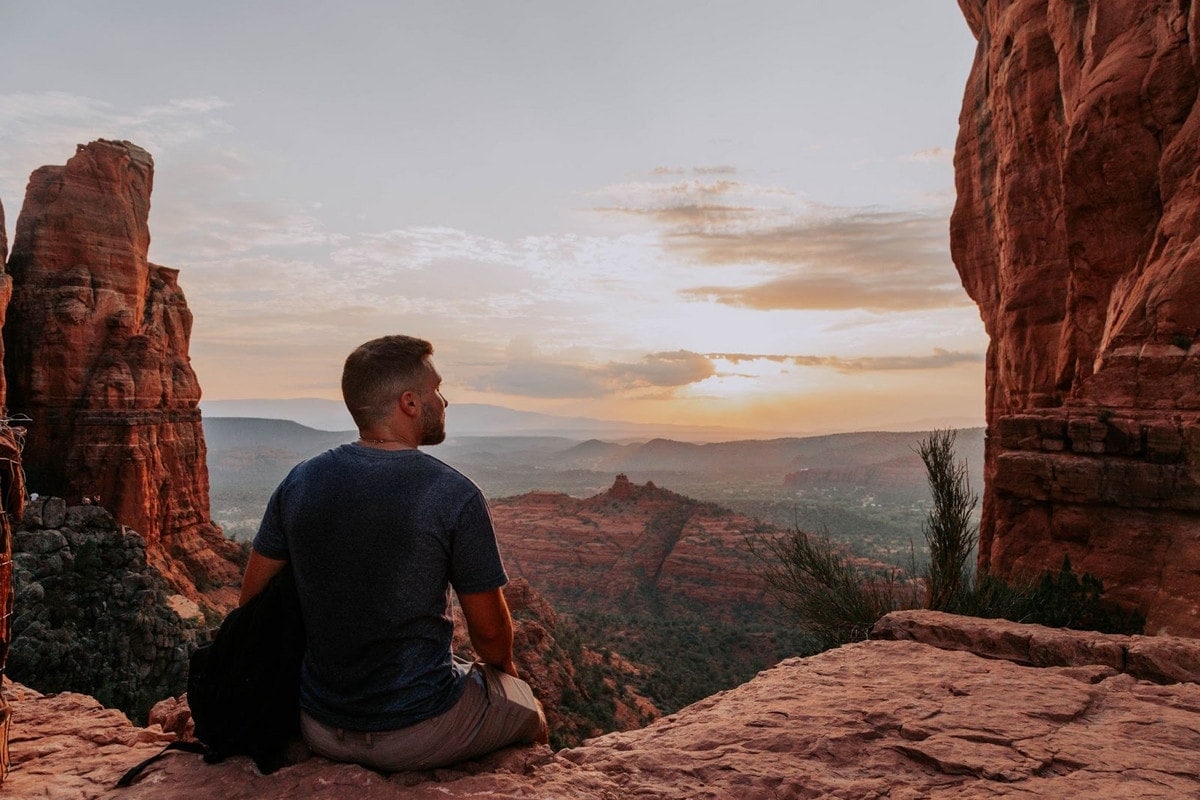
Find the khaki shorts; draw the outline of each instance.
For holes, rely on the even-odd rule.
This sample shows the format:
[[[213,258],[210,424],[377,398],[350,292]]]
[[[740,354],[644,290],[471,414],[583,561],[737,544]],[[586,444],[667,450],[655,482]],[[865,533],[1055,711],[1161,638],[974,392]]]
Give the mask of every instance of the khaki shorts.
[[[474,758],[512,744],[531,743],[545,738],[546,722],[543,711],[528,684],[488,665],[476,663],[471,667],[462,696],[456,704],[442,714],[401,729],[377,732],[358,732],[325,725],[301,711],[301,728],[305,742],[315,752],[333,760],[357,763],[383,771],[431,769]]]

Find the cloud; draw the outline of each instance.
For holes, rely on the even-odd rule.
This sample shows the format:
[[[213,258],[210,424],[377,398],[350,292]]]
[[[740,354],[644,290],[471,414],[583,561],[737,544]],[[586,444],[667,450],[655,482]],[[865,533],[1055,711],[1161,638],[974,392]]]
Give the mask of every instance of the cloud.
[[[227,105],[221,98],[211,96],[175,98],[158,104],[122,109],[102,100],[62,92],[0,94],[0,136],[6,143],[0,158],[0,188],[8,198],[22,190],[29,173],[44,164],[61,164],[75,152],[75,146],[98,138],[127,139],[150,151],[157,158],[180,146],[231,130],[230,126],[215,113]]]
[[[647,217],[652,220],[673,222],[675,208],[725,206],[745,209],[747,222],[780,211],[792,211],[805,206],[792,191],[751,184],[728,177],[734,173],[723,168],[695,168],[689,171],[670,168],[657,168],[655,175],[661,177],[681,177],[685,179],[668,181],[634,181],[611,185],[592,193],[594,197],[608,199],[608,203],[594,207],[595,211]]]
[[[704,355],[684,350],[650,353],[638,361],[626,362],[613,361],[596,365],[540,357],[526,346],[509,351],[515,357],[499,369],[479,375],[470,380],[470,388],[519,396],[543,398],[589,398],[676,388],[699,382],[716,374],[712,361]]]
[[[459,260],[512,265],[521,262],[522,254],[506,243],[495,239],[471,234],[451,227],[415,227],[357,236],[352,243],[331,253],[332,260],[339,265],[360,267],[368,265],[405,269],[418,269],[440,261]]]
[[[951,368],[963,364],[983,363],[985,357],[983,353],[975,352],[952,351],[935,347],[932,354],[924,356],[879,356],[857,357],[731,353],[704,353],[706,358],[736,364],[763,360],[771,362],[806,367],[819,367],[830,368],[843,373],[854,373],[905,370],[931,370]]]
[[[761,309],[804,309],[837,310],[863,308],[875,311],[905,311],[971,304],[949,258],[947,224],[945,216],[913,212],[866,210],[837,210],[825,216],[742,230],[677,229],[668,236],[667,245],[704,264],[725,265],[744,263],[761,265],[770,277],[748,286],[703,285],[682,290],[683,297],[712,300],[729,305]]]
[[[541,398],[583,398],[594,397],[608,393],[598,370],[584,365],[529,360],[510,362],[500,369],[465,380],[469,388],[482,391],[488,391],[517,396]]]
[[[819,206],[787,190],[754,185],[722,177],[620,184],[603,191],[617,200],[595,210],[645,219],[661,229],[662,247],[694,264],[740,270],[739,280],[685,287],[678,292],[681,297],[755,309],[908,311],[970,305],[948,255],[948,204],[929,210],[892,210]]]
[[[737,173],[737,168],[729,165],[714,165],[710,166],[699,166],[690,168],[662,166],[656,167],[651,174],[656,176],[697,175],[705,176],[710,175],[732,175]]]
[[[59,127],[93,124],[138,128],[154,124],[165,124],[169,128],[175,121],[207,116],[212,112],[228,106],[226,102],[214,96],[175,98],[159,104],[138,107],[123,111],[106,101],[62,92],[44,92],[40,93],[16,93],[0,94],[0,131],[9,136],[27,134],[44,130],[45,126],[57,123]],[[206,124],[228,129],[228,125],[212,118]]]
[[[267,202],[252,202],[229,199],[224,202],[197,195],[171,203],[161,203],[151,222],[159,241],[163,243],[152,255],[176,266],[237,258],[257,252],[267,256],[267,251],[291,248],[311,248],[317,245],[334,245],[345,240],[344,236],[330,233],[319,218],[293,209],[278,208]]]
[[[748,287],[699,286],[681,290],[680,296],[696,300],[709,300],[732,306],[762,310],[799,309],[816,310],[839,310],[862,309],[878,312],[905,311],[970,305],[959,286],[931,286],[920,281],[919,276],[901,276],[891,285],[881,285],[861,276],[849,275],[799,275],[774,279]]]
[[[651,353],[638,362],[625,364],[610,364],[606,367],[610,380],[639,388],[655,386],[660,387],[678,387],[703,380],[714,375],[715,371],[710,359],[700,354],[683,350],[670,352]]]
[[[635,361],[611,361],[601,364],[589,364],[584,358],[570,359],[540,356],[527,338],[510,344],[505,365],[468,378],[469,387],[476,390],[547,399],[592,398],[621,395],[670,396],[675,390],[716,377],[728,377],[737,373],[718,370],[718,362],[736,365],[749,362],[764,361],[782,365],[830,369],[846,374],[950,369],[962,364],[983,363],[983,353],[950,351],[936,347],[928,356],[876,356],[856,357],[712,352],[700,353],[684,350],[650,353]]]
[[[935,147],[918,151],[908,156],[905,160],[910,162],[921,163],[952,163],[954,152],[953,148],[941,147]]]

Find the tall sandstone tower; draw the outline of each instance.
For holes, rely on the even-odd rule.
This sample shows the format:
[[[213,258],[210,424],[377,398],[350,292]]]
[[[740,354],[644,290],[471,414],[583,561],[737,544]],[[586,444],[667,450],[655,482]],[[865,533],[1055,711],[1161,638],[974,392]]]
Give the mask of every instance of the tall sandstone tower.
[[[0,676],[4,673],[11,641],[14,606],[12,528],[22,515],[25,494],[20,459],[20,448],[16,432],[4,422],[0,420]],[[0,696],[0,783],[4,780],[9,765],[7,755],[7,727],[10,721],[10,709],[6,699]],[[12,290],[12,282],[10,277],[0,269],[0,326],[3,325]],[[7,255],[7,236],[2,205],[0,208],[0,264]],[[0,377],[0,411],[5,407],[5,385]],[[0,344],[0,361],[3,357],[3,348]]]
[[[958,199],[951,223],[951,251],[965,287],[978,306],[991,339],[987,361],[987,440],[980,566],[1003,576],[1056,568],[1068,554],[1075,568],[1101,576],[1109,596],[1147,611],[1147,631],[1200,635],[1200,111],[1200,4],[1150,0],[959,0],[979,46],[965,92],[955,162]]]
[[[7,268],[13,282],[12,299],[3,331],[9,414],[28,417],[24,463],[30,491],[62,496],[75,504],[86,497],[97,498],[120,522],[138,531],[147,540],[148,556],[180,592],[224,607],[233,604],[238,578],[235,547],[210,520],[206,454],[198,404],[201,392],[187,354],[192,318],[177,282],[177,271],[148,262],[150,197],[154,165],[149,153],[128,142],[98,140],[80,148],[65,166],[45,166],[32,173]]]

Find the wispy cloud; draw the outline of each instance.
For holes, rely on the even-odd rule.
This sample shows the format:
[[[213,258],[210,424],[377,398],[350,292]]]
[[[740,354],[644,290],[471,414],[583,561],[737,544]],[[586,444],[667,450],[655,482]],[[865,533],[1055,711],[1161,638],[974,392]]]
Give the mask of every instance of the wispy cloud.
[[[517,264],[522,258],[522,253],[505,242],[448,227],[415,227],[358,236],[349,244],[333,252],[331,256],[334,262],[343,266],[384,266],[390,269],[418,269],[440,261],[458,261],[465,260],[497,264]]]
[[[738,282],[708,283],[680,289],[681,297],[753,309],[909,311],[971,304],[949,259],[947,224],[949,207],[925,211],[838,208],[816,205],[789,191],[729,179],[693,178],[681,180],[619,184],[604,190],[618,201],[595,209],[644,219],[661,228],[663,248],[698,265],[743,268]]]
[[[824,367],[847,373],[905,370],[932,370],[949,368],[964,364],[983,363],[984,353],[953,351],[935,347],[932,354],[920,356],[903,355],[897,356],[846,357],[840,356],[727,353],[706,353],[707,358],[737,364],[744,362],[765,361],[807,367]]]
[[[318,245],[336,245],[347,237],[329,232],[319,218],[300,210],[281,208],[266,202],[251,202],[229,199],[222,203],[211,202],[211,198],[194,197],[171,205],[159,204],[162,209],[153,219],[154,228],[161,240],[169,246],[155,256],[176,264],[198,264],[209,261],[238,259],[248,254],[276,249],[303,248]]]
[[[905,160],[917,163],[952,163],[954,152],[953,148],[943,147],[936,147],[921,150],[911,154]]]
[[[821,355],[793,355],[719,352],[699,353],[684,350],[650,353],[638,360],[591,363],[585,357],[542,356],[530,348],[515,350],[511,349],[502,367],[477,373],[468,381],[471,389],[535,398],[590,398],[643,393],[643,396],[670,396],[675,390],[716,377],[728,377],[739,373],[727,368],[750,362],[768,362],[784,366],[828,369],[847,374],[874,372],[919,371],[950,369],[962,364],[977,364],[983,361],[983,353],[952,351],[936,348],[931,354],[853,357]]]
[[[170,265],[187,268],[221,261],[240,264],[244,269],[235,279],[254,281],[255,263],[244,256],[259,255],[258,268],[265,270],[281,258],[278,250],[312,247],[340,245],[346,238],[330,231],[315,210],[289,201],[247,198],[239,185],[255,167],[243,153],[223,142],[230,129],[218,113],[228,105],[217,97],[180,98],[122,111],[100,100],[63,93],[0,95],[0,133],[9,145],[0,152],[0,193],[14,221],[29,173],[41,164],[64,164],[75,152],[76,145],[100,138],[127,139],[149,151],[157,164],[150,224],[154,235],[150,258]]]
[[[655,176],[672,176],[695,175],[703,176],[714,175],[735,175],[738,171],[736,167],[729,165],[712,165],[708,166],[687,167],[671,166],[658,166],[650,173]]]
[[[62,92],[0,94],[0,136],[6,144],[0,154],[0,188],[11,205],[17,199],[12,196],[22,190],[30,171],[45,164],[60,164],[74,152],[75,145],[101,138],[132,140],[158,157],[179,146],[230,130],[230,126],[216,113],[227,105],[218,97],[189,97],[170,99],[158,104],[122,109],[99,99]]]
[[[611,361],[600,365],[544,358],[531,353],[511,360],[501,368],[473,377],[470,386],[474,389],[528,397],[549,398],[583,398],[614,395],[647,390],[673,389],[701,381],[717,373],[709,357],[700,354],[681,350],[679,351],[651,353],[636,361],[626,362]]]

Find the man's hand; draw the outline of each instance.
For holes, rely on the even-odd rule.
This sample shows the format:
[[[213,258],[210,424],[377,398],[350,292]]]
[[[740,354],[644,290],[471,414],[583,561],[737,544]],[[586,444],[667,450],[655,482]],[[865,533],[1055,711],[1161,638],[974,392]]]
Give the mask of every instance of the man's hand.
[[[473,648],[481,660],[514,677],[519,677],[513,659],[513,624],[502,590],[498,588],[491,591],[472,594],[460,594],[459,599],[466,621],[469,635]]]

